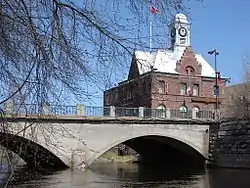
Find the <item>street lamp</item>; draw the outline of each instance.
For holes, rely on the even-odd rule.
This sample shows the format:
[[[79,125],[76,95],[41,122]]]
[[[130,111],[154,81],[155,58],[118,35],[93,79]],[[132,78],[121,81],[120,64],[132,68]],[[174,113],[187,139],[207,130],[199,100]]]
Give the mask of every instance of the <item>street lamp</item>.
[[[216,49],[213,50],[208,52],[209,55],[213,55],[214,53],[215,59],[214,61],[215,65],[215,90],[214,92],[216,96],[216,100],[215,111],[216,118],[218,118],[218,101],[219,89],[218,82],[217,73],[218,75],[217,70],[217,55],[219,55],[219,51],[218,53]]]

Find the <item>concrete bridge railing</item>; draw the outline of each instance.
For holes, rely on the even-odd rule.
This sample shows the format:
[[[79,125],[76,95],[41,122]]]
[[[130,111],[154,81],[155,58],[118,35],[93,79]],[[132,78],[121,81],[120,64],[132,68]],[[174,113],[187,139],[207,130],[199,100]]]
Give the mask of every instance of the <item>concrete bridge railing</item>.
[[[105,107],[101,107],[87,106],[79,104],[75,105],[44,105],[40,106],[32,104],[19,104],[21,105],[6,104],[5,108],[6,114],[16,114],[29,115],[34,114],[57,115],[73,115],[78,116],[113,117],[132,117],[149,118],[172,119],[200,119],[211,120],[215,118],[214,110],[203,110],[197,111],[197,109],[190,109],[183,112],[178,109],[172,109],[168,108],[164,109],[154,109],[142,107],[135,108],[123,107],[109,106]]]

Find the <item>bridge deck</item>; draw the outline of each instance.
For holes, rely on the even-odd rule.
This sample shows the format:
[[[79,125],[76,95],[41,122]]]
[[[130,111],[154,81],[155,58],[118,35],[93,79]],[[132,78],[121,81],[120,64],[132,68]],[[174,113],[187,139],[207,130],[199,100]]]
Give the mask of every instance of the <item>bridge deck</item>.
[[[106,116],[108,117],[88,116],[84,116],[62,115],[21,115],[23,114],[13,115],[8,114],[3,116],[0,119],[5,120],[9,122],[18,122],[22,121],[31,122],[56,122],[61,123],[59,122],[65,123],[69,122],[88,123],[112,123],[110,122],[117,123],[128,123],[141,124],[139,123],[146,124],[160,124],[164,123],[185,124],[207,124],[216,123],[219,121],[208,119],[177,119],[155,118],[148,118],[124,116],[125,117],[114,117]]]

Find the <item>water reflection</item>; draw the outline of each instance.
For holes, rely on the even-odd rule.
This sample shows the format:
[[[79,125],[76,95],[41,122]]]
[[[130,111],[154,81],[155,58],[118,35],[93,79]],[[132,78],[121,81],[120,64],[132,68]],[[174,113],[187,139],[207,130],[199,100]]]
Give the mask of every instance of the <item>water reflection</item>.
[[[137,188],[141,187],[146,188],[165,188],[169,187],[178,188],[234,188],[238,186],[242,188],[250,188],[250,170],[229,170],[223,169],[219,170],[177,169],[152,169],[145,168],[136,164],[125,164],[121,163],[119,164],[93,164],[90,169],[83,171],[75,171],[67,170],[55,172],[38,173],[36,174],[29,172],[25,168],[17,172],[9,187],[36,188],[47,188],[51,187],[56,188],[77,188],[81,187],[96,188]]]
[[[94,166],[91,169],[92,171],[101,176],[106,176],[110,178],[112,177],[120,183],[120,187],[134,187],[132,188],[141,187],[170,187],[193,187],[194,184],[196,188],[199,183],[204,183],[207,181],[203,181],[203,177],[205,177],[205,170],[203,169],[157,169],[147,168],[133,164],[116,164],[111,167],[113,168],[106,168],[106,164],[100,165],[99,163],[98,167]],[[204,187],[203,185],[198,187]]]
[[[249,188],[250,186],[250,170],[241,170],[223,169],[219,169],[221,170],[217,170],[209,171],[209,181],[212,188],[234,188],[238,187],[243,188]]]

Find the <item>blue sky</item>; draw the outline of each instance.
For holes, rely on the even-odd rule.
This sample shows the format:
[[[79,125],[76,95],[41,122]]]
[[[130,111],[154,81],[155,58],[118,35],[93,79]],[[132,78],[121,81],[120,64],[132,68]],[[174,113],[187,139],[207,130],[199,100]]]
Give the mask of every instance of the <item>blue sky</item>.
[[[242,60],[246,55],[250,54],[250,49],[249,47],[250,39],[247,35],[250,28],[249,18],[250,16],[249,8],[250,6],[250,1],[246,0],[235,1],[233,0],[205,0],[203,5],[196,3],[190,3],[191,5],[192,22],[191,29],[192,34],[191,38],[191,42],[193,49],[197,52],[201,53],[208,62],[213,66],[213,58],[207,54],[207,51],[214,48],[218,49],[220,53],[218,57],[218,68],[224,76],[231,77],[231,84],[240,83],[242,79],[243,66],[242,68],[243,61]]]
[[[250,16],[249,8],[250,6],[250,1],[246,0],[234,1],[236,0],[206,0],[202,3],[198,3],[192,0],[187,5],[192,9],[188,10],[191,14],[191,44],[194,51],[203,55],[203,56],[214,68],[214,57],[207,54],[208,51],[216,48],[220,54],[217,59],[218,69],[221,72],[222,76],[231,77],[231,81],[230,85],[241,82],[243,69],[243,58],[250,53],[249,42],[250,44],[250,37],[246,36],[249,32],[248,29],[250,29],[250,24],[248,20]],[[98,106],[102,106],[102,91],[98,91],[97,98],[93,98],[91,105]],[[120,80],[125,79],[122,76]],[[127,61],[130,63],[131,59]],[[168,40],[167,36],[165,40]]]

